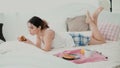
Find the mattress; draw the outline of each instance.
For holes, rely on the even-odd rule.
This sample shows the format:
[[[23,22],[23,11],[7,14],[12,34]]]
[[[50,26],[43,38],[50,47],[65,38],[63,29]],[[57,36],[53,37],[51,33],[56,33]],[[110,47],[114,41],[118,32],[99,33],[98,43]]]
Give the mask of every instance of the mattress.
[[[32,45],[27,44],[19,42],[14,41],[10,41],[8,42],[7,42],[0,44],[0,68],[113,68],[115,66],[120,64],[120,52],[119,54],[120,46],[120,42],[108,42],[104,44],[100,45],[83,46],[81,47],[69,47],[54,49],[53,50],[49,52],[45,52],[36,47],[35,47]],[[91,63],[75,64],[73,63],[57,57],[52,55],[62,51],[67,50],[78,49],[80,48],[84,48],[92,50],[96,50],[97,51],[102,52],[102,54],[108,57],[108,61],[93,62]]]
[[[81,49],[82,48],[91,50],[100,52],[104,55],[108,57],[108,60],[107,61],[93,62],[89,63],[77,64],[75,64],[81,68],[112,68],[118,65],[120,65],[120,51],[119,53],[120,49],[120,42],[118,41],[108,41],[107,43],[99,45],[92,45],[88,46],[74,47],[68,47],[70,48],[66,47],[66,48],[55,49],[49,52],[49,54],[54,54],[67,50]]]

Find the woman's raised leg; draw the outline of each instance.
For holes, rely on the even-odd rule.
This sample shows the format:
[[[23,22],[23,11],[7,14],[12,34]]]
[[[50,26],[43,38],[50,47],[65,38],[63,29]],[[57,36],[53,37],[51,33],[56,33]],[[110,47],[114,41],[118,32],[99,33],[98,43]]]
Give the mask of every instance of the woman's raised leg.
[[[89,12],[87,12],[86,17],[87,15],[86,22],[87,23],[88,23],[92,32],[91,40],[90,40],[89,44],[100,44],[105,43],[105,40],[102,35],[99,31],[97,26],[96,23],[98,23],[94,21],[98,18],[92,19],[92,17],[91,17]],[[93,17],[93,18],[96,17],[98,17],[99,14],[95,14],[98,15]],[[97,13],[97,12],[96,11],[96,13]]]
[[[104,8],[102,7],[98,7],[100,8],[97,8],[93,14],[92,19],[93,19],[95,24],[97,25],[97,20],[99,15]]]

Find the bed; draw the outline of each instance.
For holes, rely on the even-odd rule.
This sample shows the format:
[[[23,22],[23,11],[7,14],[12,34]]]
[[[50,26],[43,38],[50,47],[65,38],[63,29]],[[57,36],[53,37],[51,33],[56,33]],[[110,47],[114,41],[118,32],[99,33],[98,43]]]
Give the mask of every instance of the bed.
[[[34,68],[38,68],[42,67],[47,68],[53,67],[51,68],[59,68],[63,67],[72,68],[102,68],[100,67],[105,68],[114,68],[116,66],[120,65],[120,52],[119,54],[120,46],[120,40],[116,41],[107,41],[107,43],[97,45],[83,46],[76,47],[72,46],[68,46],[52,49],[51,51],[47,52],[44,51],[32,45],[21,42],[20,42],[16,40],[17,41],[8,41],[0,44],[0,67],[3,68],[11,68],[9,67],[16,68],[22,68],[20,67],[27,68],[25,67]],[[108,57],[108,60],[107,61],[91,62],[86,63],[78,64],[73,63],[61,58],[55,56],[54,54],[68,50],[75,50],[78,49],[89,49],[89,50],[101,52],[104,56]],[[91,33],[89,32],[82,32],[86,34],[86,35],[90,35],[86,33]]]
[[[66,50],[77,49],[84,48],[92,50],[95,50],[100,52],[106,56],[108,57],[108,61],[93,62],[91,63],[75,64],[77,65],[81,68],[111,68],[115,67],[115,66],[120,64],[120,59],[119,61],[120,55],[120,53],[118,52],[120,49],[120,45],[119,47],[120,43],[120,42],[109,42],[101,45],[97,45],[93,46],[95,45],[91,46],[81,47],[69,48],[65,48],[58,50],[59,49],[55,50],[54,50],[48,53],[53,54]]]
[[[105,68],[111,68],[115,67],[115,66],[120,64],[120,59],[119,61],[120,55],[119,51],[120,49],[120,42],[109,42],[101,45],[97,45],[81,47],[74,47],[54,49],[53,50],[49,52],[45,52],[31,45],[16,41],[9,41],[5,43],[2,43],[0,46],[0,67],[3,68],[11,68],[9,67],[16,68],[22,68],[20,67],[27,68],[25,67],[34,68],[42,68],[40,67],[48,68],[52,67],[53,68],[59,68],[63,67],[72,68],[102,68],[100,67]],[[75,64],[73,63],[57,57],[52,55],[54,54],[65,50],[78,49],[80,48],[85,48],[93,50],[96,50],[103,53],[104,55],[108,57],[108,61],[93,62],[91,63]]]
[[[40,67],[46,68],[50,68],[50,67],[54,68],[58,68],[58,67],[60,68],[64,66],[64,67],[67,67],[76,68],[78,67],[71,63],[69,64],[71,65],[66,65],[66,61],[62,60],[60,60],[59,59],[53,56],[49,55],[48,55],[39,49],[30,45],[24,44],[25,43],[20,43],[15,41],[11,41],[9,42],[4,43],[1,45],[1,49],[0,52],[1,50],[0,58],[1,56],[0,61],[1,59],[0,63],[0,67],[3,68],[22,68],[20,67],[25,68],[42,68]],[[58,60],[56,60],[54,59],[58,59]],[[27,47],[27,51],[26,49]],[[61,66],[62,64],[63,66]]]
[[[104,34],[105,38],[110,40],[111,38],[111,41],[107,41],[107,43],[99,45],[82,46],[76,47],[71,45],[74,45],[73,39],[70,37],[68,37],[68,33],[70,32],[67,32],[65,20],[70,17],[71,18],[72,18],[79,15],[85,15],[85,11],[88,10],[89,10],[91,14],[96,8],[106,2],[102,2],[102,0],[99,2],[96,0],[91,0],[94,1],[89,3],[85,1],[86,2],[83,1],[83,3],[72,3],[65,5],[63,5],[54,9],[49,10],[49,12],[44,12],[36,11],[26,12],[22,11],[14,12],[1,12],[0,15],[0,20],[3,24],[3,33],[1,29],[1,35],[3,38],[3,35],[6,42],[0,41],[0,68],[42,68],[113,68],[118,65],[120,65],[120,52],[119,54],[120,46],[120,27],[118,26],[117,27],[119,28],[112,29],[112,33],[107,29],[106,31],[102,31],[103,33],[106,32],[108,32]],[[28,33],[26,23],[29,18],[35,15],[36,15],[46,19],[49,23],[50,27],[57,32],[60,32],[62,38],[63,36],[66,41],[67,45],[67,46],[56,48],[49,52],[45,52],[36,47],[35,47],[32,45],[23,43],[16,40],[19,35],[24,35],[28,38],[32,40],[34,43],[35,39],[33,36],[28,35]],[[108,60],[106,61],[95,62],[79,64],[76,64],[60,58],[54,56],[54,54],[67,50],[81,49],[82,48],[92,50],[100,52],[104,55],[108,57]],[[104,10],[106,11],[101,13],[99,18],[98,21],[99,22],[98,24],[102,22],[106,25],[108,25],[104,23],[111,23],[117,25],[120,25],[120,19],[119,21],[120,15],[120,13],[110,13],[108,9],[109,8],[109,4],[108,7],[104,6],[106,9]],[[78,33],[80,33],[90,37],[91,34],[91,31],[82,31]],[[103,28],[103,24],[102,23],[101,27],[98,28]],[[109,33],[110,35],[105,36],[105,35]],[[93,4],[93,2],[96,2],[96,3]],[[21,27],[22,25],[22,29]]]

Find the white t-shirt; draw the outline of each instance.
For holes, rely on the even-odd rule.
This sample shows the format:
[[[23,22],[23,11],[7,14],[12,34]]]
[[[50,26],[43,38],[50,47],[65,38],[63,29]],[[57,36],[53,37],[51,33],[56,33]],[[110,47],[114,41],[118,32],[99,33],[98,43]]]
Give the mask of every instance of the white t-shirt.
[[[55,32],[55,36],[52,43],[52,48],[61,48],[66,46],[66,42],[65,38],[60,35],[60,34]],[[44,48],[45,46],[43,42],[41,40],[41,47]]]
[[[69,34],[68,32],[61,32],[63,33],[59,32],[55,32],[55,36],[52,43],[52,48],[56,48],[69,47],[75,46],[74,42],[72,38]],[[34,43],[36,43],[36,36],[27,35],[26,37],[29,39]],[[41,44],[42,42],[41,47],[44,48],[45,46],[43,42],[42,41]]]

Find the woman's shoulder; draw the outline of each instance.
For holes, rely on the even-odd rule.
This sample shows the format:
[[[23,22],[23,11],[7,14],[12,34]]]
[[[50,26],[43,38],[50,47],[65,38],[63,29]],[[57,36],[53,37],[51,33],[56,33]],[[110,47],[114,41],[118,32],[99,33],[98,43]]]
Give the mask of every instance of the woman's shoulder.
[[[49,34],[49,35],[53,34],[54,36],[55,32],[55,31],[49,28],[47,30],[46,28],[45,34]]]
[[[48,29],[47,28],[45,32],[50,32],[54,33],[55,31],[49,28]]]

